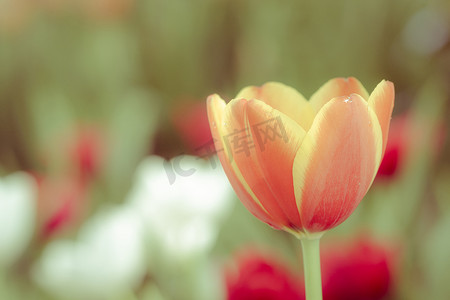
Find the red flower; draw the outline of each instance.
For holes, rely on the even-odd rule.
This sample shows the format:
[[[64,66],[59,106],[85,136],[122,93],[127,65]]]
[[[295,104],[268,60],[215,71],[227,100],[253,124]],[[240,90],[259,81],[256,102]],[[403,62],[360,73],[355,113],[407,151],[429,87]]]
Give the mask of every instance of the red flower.
[[[68,146],[68,158],[69,162],[72,162],[75,167],[79,180],[83,183],[88,182],[92,177],[96,175],[100,168],[104,154],[104,148],[105,142],[102,136],[95,127],[88,127],[86,128],[81,128],[73,137]]]
[[[398,170],[402,165],[405,158],[408,153],[410,136],[411,119],[409,115],[404,115],[394,118],[391,122],[390,130],[384,157],[380,165],[377,176],[378,178],[383,177],[390,177],[396,174]]]
[[[393,245],[386,245],[366,237],[351,241],[326,243],[321,252],[323,283],[323,300],[374,300],[389,299],[394,283],[395,267],[399,257],[394,251]],[[252,252],[249,252],[237,259],[237,270],[229,270],[226,274],[228,300],[242,300],[305,299],[303,280],[302,276],[294,276],[284,267],[271,257]]]
[[[39,233],[42,238],[47,238],[63,230],[73,226],[79,222],[82,218],[86,204],[86,186],[71,178],[55,178],[34,175],[38,181],[39,192],[38,197],[38,209]]]
[[[64,229],[73,227],[81,221],[85,210],[88,203],[87,199],[89,186],[94,176],[98,174],[105,152],[105,142],[104,137],[96,127],[76,127],[73,132],[67,132],[64,136],[57,139],[60,146],[51,145],[53,148],[47,152],[44,158],[44,165],[48,166],[44,174],[35,174],[39,184],[39,233],[42,237],[47,238]],[[61,167],[57,169],[53,168],[56,165]]]
[[[191,154],[204,155],[211,154],[215,151],[207,114],[207,108],[205,102],[185,102],[175,108],[171,118],[174,126],[183,142],[186,146]],[[209,145],[211,153],[207,153],[207,148]]]
[[[392,251],[390,251],[383,245],[379,244],[372,240],[366,238],[357,240],[353,243],[337,244],[328,245],[323,248],[322,255],[322,263],[323,285],[324,300],[377,300],[386,299],[393,284]]]
[[[299,278],[294,277],[289,271],[278,262],[272,258],[256,253],[249,253],[239,258],[237,264],[237,270],[232,271],[228,270],[226,276],[228,300],[298,300],[305,299],[304,292],[303,281]]]
[[[407,112],[392,119],[384,157],[379,168],[377,175],[377,180],[382,178],[389,179],[398,174],[406,164],[409,156],[413,155],[414,149],[416,149],[422,144],[431,141],[431,154],[434,158],[439,154],[443,147],[445,140],[446,131],[444,125],[437,123],[430,133],[427,132],[419,119],[410,111]],[[428,133],[432,136],[427,137]],[[425,127],[429,127],[428,123]]]

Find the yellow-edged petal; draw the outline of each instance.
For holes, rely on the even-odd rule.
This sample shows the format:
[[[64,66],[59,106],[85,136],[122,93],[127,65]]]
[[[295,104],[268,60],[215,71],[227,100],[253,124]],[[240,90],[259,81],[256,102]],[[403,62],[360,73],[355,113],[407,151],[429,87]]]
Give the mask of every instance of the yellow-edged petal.
[[[309,102],[296,90],[293,88],[278,82],[269,82],[259,87],[257,86],[250,86],[242,89],[236,97],[237,100],[242,98],[247,100],[256,99],[262,101],[271,107],[281,112],[296,122],[306,130],[309,129],[313,121],[315,113]]]
[[[218,156],[226,174],[233,188],[241,201],[248,210],[258,218],[274,227],[281,228],[277,224],[273,223],[272,218],[267,212],[256,197],[249,187],[247,183],[238,169],[232,167],[232,163],[229,158],[229,153],[227,156],[227,150],[224,146],[223,139],[224,136],[222,128],[223,124],[223,117],[226,106],[226,103],[216,94],[215,94],[208,97],[207,102],[208,116],[212,134],[215,144]]]
[[[335,78],[330,80],[323,85],[311,96],[310,101],[311,105],[315,111],[317,113],[327,102],[336,97],[344,96],[348,96],[352,94],[358,94],[367,101],[369,97],[368,93],[362,84],[357,79],[353,77],[347,78]]]
[[[388,137],[390,121],[394,105],[395,92],[393,82],[382,80],[377,86],[371,94],[368,101],[369,105],[376,114],[381,127],[383,138],[383,156],[386,146]]]
[[[263,177],[272,193],[273,197],[289,220],[288,227],[294,229],[301,229],[302,227],[300,218],[295,199],[292,174],[292,168],[295,156],[306,134],[305,130],[294,121],[282,113],[259,100],[251,100],[247,102],[247,116],[253,139],[255,146],[254,150],[257,160],[254,162],[258,165],[253,167],[251,162],[247,167],[255,169],[259,165]]]
[[[294,190],[303,225],[308,232],[320,232],[334,227],[342,222],[352,213],[363,197],[372,183],[381,159],[382,145],[382,136],[380,126],[375,114],[364,99],[355,93],[347,97],[339,97],[327,102],[318,113],[295,158],[293,168]]]
[[[285,205],[288,200],[295,204],[293,189],[291,189],[291,199],[280,199],[280,187],[276,186],[277,182],[270,182],[266,176],[268,170],[274,170],[268,161],[260,161],[259,157],[266,151],[274,153],[272,149],[278,147],[279,153],[282,148],[297,148],[291,153],[292,159],[289,167],[283,167],[283,170],[289,169],[289,177],[292,171],[292,165],[296,150],[300,144],[298,140],[304,138],[298,134],[304,130],[296,123],[283,114],[271,108],[259,100],[248,101],[244,99],[234,99],[225,108],[222,127],[223,139],[227,155],[235,173],[245,179],[251,191],[262,206],[272,218],[273,222],[278,226],[296,228],[300,226],[300,219],[297,210],[293,211],[290,209],[296,205],[290,206]],[[273,127],[279,118],[282,122],[281,126],[287,139],[280,137],[272,141],[265,141],[262,133],[258,136],[257,131],[268,125]],[[285,158],[279,162],[288,162]],[[290,192],[284,191],[283,196]]]

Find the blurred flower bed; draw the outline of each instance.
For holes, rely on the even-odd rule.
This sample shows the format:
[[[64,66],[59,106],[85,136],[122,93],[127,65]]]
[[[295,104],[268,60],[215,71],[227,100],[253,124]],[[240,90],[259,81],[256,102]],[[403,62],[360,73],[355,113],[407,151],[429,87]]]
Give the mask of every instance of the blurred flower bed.
[[[302,90],[307,98],[328,78],[356,76],[371,90],[384,77],[396,84],[396,102],[386,154],[371,190],[351,217],[343,225],[324,236],[322,251],[324,300],[450,299],[450,258],[450,147],[449,143],[450,81],[450,5],[445,1],[291,1],[250,0],[242,1],[208,0],[175,1],[101,0],[0,0],[0,299],[150,300],[217,299],[244,300],[305,299],[300,245],[288,234],[270,229],[251,215],[236,198],[216,156],[206,114],[206,97],[215,91],[230,98],[242,87],[277,80]]]

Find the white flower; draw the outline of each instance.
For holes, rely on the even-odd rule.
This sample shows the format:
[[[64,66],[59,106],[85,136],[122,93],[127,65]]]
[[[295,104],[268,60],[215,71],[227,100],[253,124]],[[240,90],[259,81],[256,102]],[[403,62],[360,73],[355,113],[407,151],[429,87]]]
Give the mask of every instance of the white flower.
[[[0,179],[0,269],[9,266],[17,260],[23,253],[32,238],[35,222],[36,194],[36,188],[34,180],[30,176],[25,173],[15,173]]]
[[[131,292],[141,281],[146,269],[142,229],[141,223],[138,216],[126,206],[122,206],[101,212],[86,223],[81,230],[77,241],[61,240],[52,242],[47,246],[34,270],[34,279],[45,289],[62,299],[123,299],[124,295]]]
[[[48,245],[34,270],[34,278],[37,283],[61,299],[123,299],[141,280],[148,267],[163,266],[165,269],[151,269],[152,275],[159,275],[163,273],[162,289],[178,289],[183,293],[187,292],[180,284],[194,275],[204,278],[203,273],[198,275],[198,268],[193,264],[193,272],[184,273],[181,283],[172,276],[181,274],[180,263],[192,262],[192,258],[201,258],[203,268],[209,270],[209,266],[205,266],[206,254],[215,243],[221,222],[229,212],[233,203],[232,190],[219,164],[214,168],[206,161],[194,157],[186,156],[170,164],[159,157],[149,157],[139,166],[135,184],[125,204],[121,207],[98,215],[84,225],[79,234],[78,241],[54,241]],[[211,299],[200,295],[195,299]],[[189,176],[183,170],[193,170]],[[218,279],[208,275],[208,279],[213,281]],[[144,252],[146,245],[150,251]],[[176,174],[175,181],[172,175]]]
[[[159,248],[154,250],[171,261],[177,260],[181,262],[206,254],[212,247],[216,241],[219,230],[219,226],[224,218],[230,211],[233,204],[233,193],[230,185],[217,158],[213,161],[204,160],[198,157],[188,156],[180,156],[168,162],[158,156],[151,156],[141,163],[138,169],[135,185],[130,194],[128,200],[130,204],[135,206],[141,213],[152,241],[150,246]]]

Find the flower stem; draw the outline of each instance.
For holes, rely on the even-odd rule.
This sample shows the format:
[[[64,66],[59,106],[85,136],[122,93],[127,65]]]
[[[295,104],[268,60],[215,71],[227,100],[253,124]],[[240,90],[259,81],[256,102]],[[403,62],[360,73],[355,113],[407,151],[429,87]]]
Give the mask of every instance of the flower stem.
[[[307,238],[302,238],[301,241],[303,253],[304,269],[305,282],[306,300],[322,300],[322,283],[321,276],[320,255],[320,251],[319,246],[320,238],[309,239]]]

